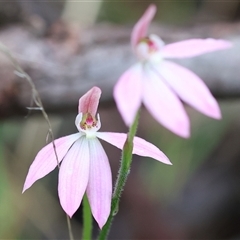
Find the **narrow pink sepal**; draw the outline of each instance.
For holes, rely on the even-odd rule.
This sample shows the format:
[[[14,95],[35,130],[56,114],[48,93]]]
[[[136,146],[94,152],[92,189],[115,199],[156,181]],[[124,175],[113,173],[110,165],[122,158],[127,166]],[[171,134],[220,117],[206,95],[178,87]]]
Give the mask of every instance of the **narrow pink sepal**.
[[[164,153],[154,145],[148,142],[143,139],[138,137],[134,137],[133,145],[133,154],[136,154],[140,156],[149,157],[153,158],[166,164],[172,165],[170,161]],[[127,137],[127,135],[123,133],[101,132],[97,132],[97,137],[115,146],[120,149],[123,149],[123,147]]]
[[[109,163],[108,158],[101,144],[97,138],[93,139],[89,139],[90,161],[90,170],[89,181],[87,187],[87,194],[92,213],[93,216],[101,229],[104,226],[109,216],[111,207],[112,189],[112,178],[111,171]]]
[[[158,72],[153,69],[146,69],[145,74],[144,88],[143,98],[143,102],[145,106],[157,121],[174,133],[180,136],[185,138],[189,137],[190,133],[190,125],[188,117],[183,106],[181,102],[174,92],[166,85],[164,79],[162,79]]]
[[[141,138],[137,137],[134,137],[134,142],[133,140],[134,145],[133,150],[133,154],[137,154],[137,155],[146,157],[150,157],[163,163],[170,165],[172,165],[172,164],[166,155],[158,148],[154,145]]]
[[[133,123],[136,114],[141,105],[142,95],[142,68],[141,64],[137,64],[133,66],[122,75],[119,80],[115,85],[113,93],[116,104],[119,111],[126,125],[129,126]]]
[[[133,48],[135,48],[141,38],[146,37],[149,24],[150,24],[155,14],[157,9],[155,5],[153,4],[151,4],[146,10],[143,15],[138,21],[135,25],[131,34],[131,44]]]
[[[211,38],[207,39],[191,39],[178,42],[166,45],[162,48],[161,53],[164,58],[185,58],[192,57],[218,50],[221,50],[229,48],[232,46],[231,42],[224,40],[218,39],[220,40],[214,39],[209,39]]]
[[[160,74],[166,79],[168,83],[181,99],[199,111],[208,116],[213,118],[220,119],[221,117],[221,112],[218,104],[205,84],[198,76],[189,70],[175,63],[168,61],[164,61],[161,65]]]
[[[89,150],[88,143],[84,135],[73,144],[73,145],[66,155],[61,165],[59,172],[59,181],[58,190],[60,202],[63,209],[71,218],[76,211],[80,205],[88,183],[89,177],[89,169],[90,165],[89,154]]]
[[[97,87],[94,87],[91,89],[79,99],[79,107],[78,109],[79,113],[84,113],[82,114],[89,113],[93,116],[95,116],[96,115],[99,103],[99,101],[101,94],[101,89]]]
[[[34,182],[43,177],[53,170],[57,165],[57,162],[54,150],[53,145],[54,144],[50,143],[47,145],[39,151],[32,164],[31,165],[26,178],[23,189],[23,192],[29,188]],[[80,133],[75,133],[77,134],[74,134],[57,139],[54,141],[58,158],[59,164],[73,143],[80,137]]]

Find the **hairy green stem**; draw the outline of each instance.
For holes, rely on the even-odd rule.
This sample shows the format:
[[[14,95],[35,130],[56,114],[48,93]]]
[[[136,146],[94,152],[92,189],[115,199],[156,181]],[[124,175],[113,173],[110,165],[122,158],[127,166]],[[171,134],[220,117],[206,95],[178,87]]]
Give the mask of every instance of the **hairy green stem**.
[[[122,152],[122,156],[120,164],[120,167],[117,179],[115,185],[114,191],[112,199],[111,210],[109,217],[106,223],[100,232],[98,238],[99,240],[103,240],[107,239],[114,217],[117,213],[118,211],[120,198],[128,177],[130,170],[132,160],[133,142],[134,136],[136,135],[138,124],[139,116],[139,112],[138,112],[132,125],[129,130]]]

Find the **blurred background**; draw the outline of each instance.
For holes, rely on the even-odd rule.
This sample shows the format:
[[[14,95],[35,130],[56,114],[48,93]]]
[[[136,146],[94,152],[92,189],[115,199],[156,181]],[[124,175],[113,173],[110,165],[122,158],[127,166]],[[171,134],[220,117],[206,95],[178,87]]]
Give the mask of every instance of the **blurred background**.
[[[138,135],[155,144],[169,157],[174,166],[167,166],[152,159],[142,158],[134,156],[131,172],[120,203],[120,210],[113,223],[109,239],[240,239],[240,113],[240,95],[233,98],[226,97],[218,98],[223,117],[221,121],[213,120],[186,106],[186,110],[191,122],[191,139],[181,139],[165,129],[154,120],[143,107],[141,113]],[[57,193],[58,175],[57,169],[49,175],[38,181],[22,195],[22,189],[29,167],[37,153],[46,143],[48,126],[40,113],[32,111],[28,115],[24,108],[17,111],[12,110],[10,115],[4,113],[5,104],[0,95],[0,239],[68,239],[66,217],[60,206]],[[210,1],[204,0],[182,1],[95,1],[87,2],[67,1],[18,1],[0,2],[0,32],[16,25],[27,26],[30,34],[36,35],[39,39],[48,39],[60,24],[68,28],[86,28],[104,23],[115,26],[124,25],[132,27],[150,3],[155,3],[158,7],[158,12],[154,21],[170,26],[181,27],[196,24],[229,23],[236,24],[240,18],[240,1]],[[78,102],[69,109],[64,108],[64,98],[63,107],[56,111],[49,110],[49,116],[53,127],[55,138],[77,132],[74,122],[77,112],[77,106]],[[125,127],[112,99],[108,97],[99,108],[102,125],[101,131],[127,132]],[[106,151],[112,168],[113,180],[116,178],[121,152],[108,144],[102,143]],[[80,239],[82,230],[82,212],[81,206],[72,219],[73,232],[76,239]],[[17,56],[20,64],[26,60],[24,56]],[[98,228],[94,222],[94,236],[97,236]],[[0,78],[0,86],[6,84]],[[51,89],[53,96],[55,89]]]

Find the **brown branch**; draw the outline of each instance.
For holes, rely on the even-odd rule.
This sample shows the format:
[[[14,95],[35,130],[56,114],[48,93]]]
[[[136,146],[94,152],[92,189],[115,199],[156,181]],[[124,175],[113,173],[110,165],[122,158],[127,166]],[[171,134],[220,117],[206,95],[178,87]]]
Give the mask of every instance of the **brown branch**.
[[[32,78],[40,94],[44,105],[48,111],[56,111],[76,108],[79,97],[91,87],[97,85],[103,89],[102,101],[107,101],[112,100],[112,89],[119,76],[135,62],[135,58],[131,51],[129,40],[131,31],[131,27],[124,27],[108,25],[98,25],[92,28],[83,30],[74,26],[65,26],[58,23],[52,29],[50,35],[46,38],[38,38],[22,26],[14,26],[1,31],[0,34],[0,41],[10,49],[18,60],[23,68]],[[169,28],[159,25],[154,25],[149,31],[157,34],[162,37],[165,42],[173,42],[190,38],[208,38],[208,37],[229,39],[235,46],[231,49],[212,53],[193,58],[177,61],[181,64],[191,69],[201,77],[207,84],[215,96],[220,97],[240,97],[240,38],[238,35],[240,31],[240,24],[216,24],[209,26],[194,26],[180,29],[174,28]],[[13,73],[13,69],[10,62],[5,59],[0,54],[0,119],[22,111],[30,104],[31,95],[31,91],[26,83],[20,79]]]

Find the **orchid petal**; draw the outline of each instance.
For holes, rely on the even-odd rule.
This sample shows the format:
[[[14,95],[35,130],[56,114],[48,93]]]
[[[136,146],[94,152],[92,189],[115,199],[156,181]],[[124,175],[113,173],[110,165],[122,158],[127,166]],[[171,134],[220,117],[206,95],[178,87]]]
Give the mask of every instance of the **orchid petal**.
[[[162,48],[161,52],[163,57],[166,58],[185,58],[192,57],[218,50],[226,49],[232,46],[232,44],[228,41],[224,40],[208,39],[188,39],[190,40],[186,40],[166,45]]]
[[[134,137],[133,144],[134,144],[133,149],[133,154],[137,154],[137,155],[146,157],[150,157],[157,160],[169,165],[172,165],[170,161],[166,155],[158,148],[154,145],[141,138],[137,137]]]
[[[123,133],[107,132],[97,132],[97,137],[105,141],[118,148],[122,150],[125,142],[127,138],[127,134]]]
[[[84,113],[89,113],[93,116],[95,116],[98,108],[99,101],[101,94],[101,89],[97,87],[94,87],[91,89],[79,99],[79,109],[78,107],[79,113],[80,113],[86,114]]]
[[[144,85],[143,102],[146,107],[156,120],[162,124],[162,125],[170,130],[176,134],[183,137],[189,137],[189,120],[187,115],[181,102],[168,86],[164,83],[159,74],[153,69],[147,69],[146,67],[145,74]]]
[[[221,113],[218,104],[205,84],[199,77],[189,70],[177,64],[168,61],[164,61],[161,66],[159,73],[165,78],[167,82],[171,87],[177,94],[181,99],[204,114],[213,118],[220,119],[221,117]]]
[[[32,164],[31,165],[26,178],[23,189],[23,192],[30,187],[34,182],[43,177],[53,170],[57,165],[57,161],[52,143],[50,143],[47,145],[39,151]],[[80,138],[81,134],[80,133],[76,133],[68,136],[62,137],[53,141],[55,145],[58,158],[58,162],[60,163],[73,143],[79,138]]]
[[[79,207],[86,189],[88,183],[90,162],[89,159],[89,152],[88,141],[84,136],[77,140],[74,144],[65,157],[61,165],[59,172],[59,180],[58,191],[61,205],[65,212],[71,217],[76,211]]]
[[[131,125],[134,120],[136,114],[141,105],[142,85],[141,79],[142,77],[142,67],[140,63],[133,66],[122,75],[116,85],[115,85],[113,94],[119,111],[124,121],[128,126]]]
[[[133,154],[136,154],[140,156],[149,157],[153,158],[166,164],[171,164],[171,163],[164,153],[154,145],[148,142],[143,139],[138,137],[134,137],[133,144]],[[120,149],[123,149],[123,147],[127,137],[127,134],[122,133],[102,132],[97,132],[97,137],[115,146]]]
[[[138,43],[139,42],[141,38],[146,37],[147,33],[148,27],[154,16],[157,10],[155,5],[151,4],[144,13],[143,15],[135,25],[132,32],[131,37],[131,43],[133,48],[135,48]]]
[[[112,178],[111,171],[109,163],[108,158],[101,144],[97,138],[92,138],[94,139],[89,139],[90,161],[90,171],[89,180],[87,188],[87,194],[92,213],[100,228],[102,228],[106,222],[110,213],[111,206],[112,188]]]

